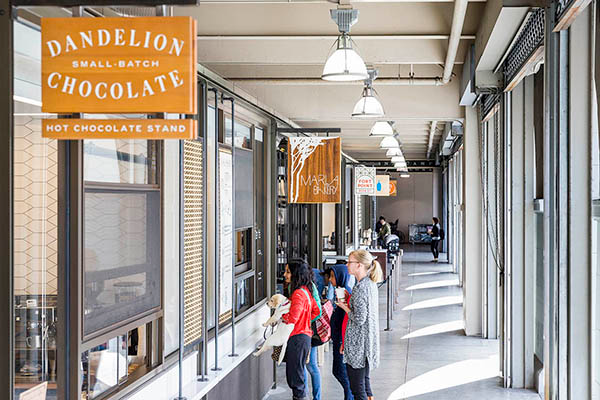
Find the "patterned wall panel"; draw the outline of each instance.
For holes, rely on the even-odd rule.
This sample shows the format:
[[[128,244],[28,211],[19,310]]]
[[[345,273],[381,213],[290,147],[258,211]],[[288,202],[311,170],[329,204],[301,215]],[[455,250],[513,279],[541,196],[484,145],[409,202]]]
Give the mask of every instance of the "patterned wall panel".
[[[57,294],[57,184],[57,160],[58,154],[56,141],[41,138],[41,119],[27,116],[16,116],[15,120],[14,139],[14,247],[15,295],[26,295]]]
[[[185,344],[187,345],[200,339],[202,335],[202,324],[203,320],[202,307],[202,299],[203,283],[202,279],[203,265],[203,170],[202,164],[203,160],[202,143],[198,141],[184,141],[184,148],[184,264],[185,268],[184,275],[184,307],[185,313],[184,330]]]

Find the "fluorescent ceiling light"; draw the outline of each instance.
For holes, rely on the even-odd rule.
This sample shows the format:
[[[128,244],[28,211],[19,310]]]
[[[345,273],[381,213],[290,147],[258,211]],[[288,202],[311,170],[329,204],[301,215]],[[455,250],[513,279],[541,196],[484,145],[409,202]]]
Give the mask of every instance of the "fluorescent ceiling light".
[[[371,127],[370,136],[392,136],[394,133],[393,129],[390,123],[386,121],[376,121],[372,128]]]
[[[406,161],[405,160],[404,157],[400,156],[393,156],[390,161],[393,163],[397,163]]]
[[[400,176],[402,178],[410,178],[410,175],[406,173],[401,173]]]
[[[386,155],[387,157],[400,156],[402,155],[402,150],[401,152],[400,148],[391,148],[387,150]]]
[[[383,138],[380,143],[380,148],[385,149],[398,148],[399,150],[399,144],[395,138],[390,136]]]

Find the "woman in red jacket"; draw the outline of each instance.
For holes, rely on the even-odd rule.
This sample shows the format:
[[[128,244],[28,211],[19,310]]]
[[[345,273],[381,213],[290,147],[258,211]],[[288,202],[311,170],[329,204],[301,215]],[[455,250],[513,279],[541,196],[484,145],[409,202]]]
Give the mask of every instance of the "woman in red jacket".
[[[285,357],[286,363],[286,380],[293,393],[293,400],[306,400],[306,386],[304,370],[308,356],[311,350],[311,338],[313,334],[310,322],[320,315],[320,309],[313,293],[313,272],[309,265],[301,260],[291,260],[286,267],[284,277],[289,286],[291,306],[289,313],[284,315],[282,319],[287,323],[293,323],[295,326],[288,340]]]

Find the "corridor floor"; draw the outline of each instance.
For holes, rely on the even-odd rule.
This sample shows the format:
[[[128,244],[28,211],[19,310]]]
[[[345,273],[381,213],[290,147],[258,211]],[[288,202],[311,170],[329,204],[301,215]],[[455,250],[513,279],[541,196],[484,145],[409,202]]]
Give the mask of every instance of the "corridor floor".
[[[372,386],[376,400],[424,399],[449,400],[472,400],[476,399],[495,400],[539,400],[539,396],[532,391],[503,389],[498,374],[498,341],[464,336],[462,320],[462,295],[457,276],[451,272],[451,266],[445,263],[433,264],[429,253],[419,252],[409,252],[404,255],[399,303],[391,326],[393,330],[386,333],[386,309],[385,284],[380,290],[381,366],[370,374]],[[331,351],[325,353],[325,362],[321,367],[323,400],[343,400],[343,392],[331,372]],[[277,387],[266,396],[265,400],[289,400],[293,397],[285,381],[285,364],[277,368]]]

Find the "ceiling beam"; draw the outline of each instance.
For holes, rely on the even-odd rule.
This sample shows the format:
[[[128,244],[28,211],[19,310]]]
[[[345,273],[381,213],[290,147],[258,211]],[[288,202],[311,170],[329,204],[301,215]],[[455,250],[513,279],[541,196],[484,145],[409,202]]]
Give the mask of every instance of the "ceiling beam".
[[[216,40],[300,40],[322,40],[333,41],[337,39],[338,35],[198,35],[197,39],[201,41]],[[409,35],[387,34],[375,34],[371,35],[352,35],[352,39],[357,40],[448,40],[451,35]],[[459,40],[472,40],[476,39],[476,35],[461,35]]]
[[[432,148],[434,135],[436,130],[437,125],[437,121],[432,121],[431,123],[431,127],[429,135],[427,153],[427,159],[428,157],[429,159]]]

